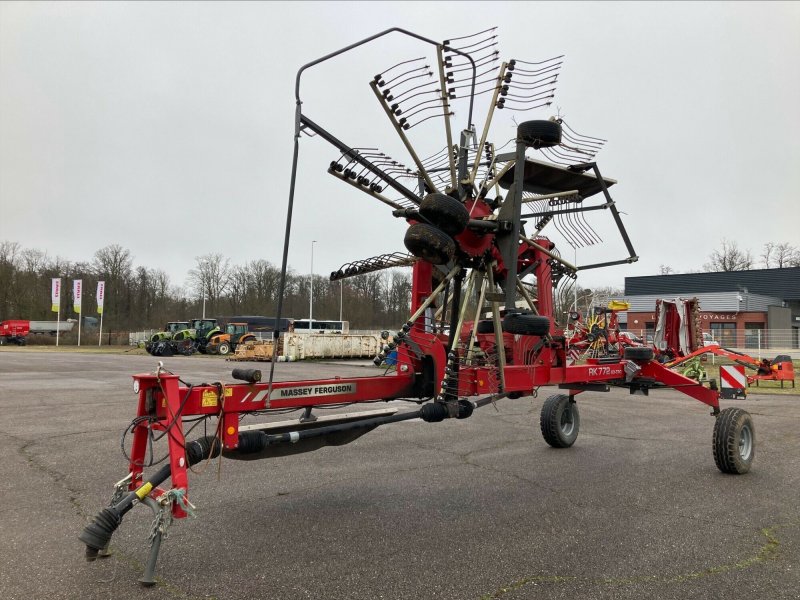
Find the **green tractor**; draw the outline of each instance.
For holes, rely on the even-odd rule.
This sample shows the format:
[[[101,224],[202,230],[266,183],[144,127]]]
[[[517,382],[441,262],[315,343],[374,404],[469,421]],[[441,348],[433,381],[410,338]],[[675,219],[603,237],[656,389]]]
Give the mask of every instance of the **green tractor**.
[[[171,342],[175,335],[188,329],[191,323],[187,322],[168,322],[162,331],[154,333],[145,344],[145,348],[148,353],[155,356],[168,356],[174,354]]]
[[[209,354],[227,355],[236,349],[237,346],[248,341],[256,341],[255,335],[249,331],[248,323],[229,323],[226,327],[224,334],[221,332],[213,336],[209,341],[206,347],[206,352]]]
[[[206,348],[209,342],[216,336],[222,333],[216,319],[207,319],[204,318],[192,320],[189,328],[179,332],[173,336],[172,344],[174,352],[186,355],[190,355],[195,352],[206,353]]]

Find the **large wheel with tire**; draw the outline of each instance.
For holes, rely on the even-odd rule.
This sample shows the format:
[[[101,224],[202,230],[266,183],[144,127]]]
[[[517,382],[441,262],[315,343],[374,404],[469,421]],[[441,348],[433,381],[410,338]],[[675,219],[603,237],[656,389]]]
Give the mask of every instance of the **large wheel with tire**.
[[[623,355],[626,360],[643,361],[648,361],[653,359],[654,355],[653,349],[648,347],[625,347]]]
[[[555,146],[561,143],[562,133],[562,129],[560,123],[554,121],[544,120],[532,120],[520,124],[517,131],[518,139],[522,141],[527,146],[537,149]]]
[[[451,236],[459,235],[466,227],[469,221],[469,212],[463,203],[449,195],[438,193],[432,193],[425,196],[419,206],[419,213],[432,224]]]
[[[723,473],[734,474],[742,474],[749,471],[755,456],[755,433],[752,418],[748,412],[738,408],[726,408],[717,416],[713,433],[713,452],[716,465]]]
[[[579,432],[580,420],[577,404],[566,394],[556,394],[547,398],[542,407],[540,418],[540,424],[543,437],[548,444],[555,448],[566,448],[572,446],[577,438]]]
[[[425,223],[415,223],[410,226],[405,235],[404,244],[411,254],[434,264],[445,264],[451,261],[455,253],[455,241],[443,231]]]
[[[227,342],[222,342],[218,345],[217,349],[217,353],[224,356],[229,354],[231,350],[230,344]]]
[[[513,334],[542,336],[549,334],[550,324],[550,319],[543,316],[520,313],[511,313],[504,317],[502,326],[504,331]]]

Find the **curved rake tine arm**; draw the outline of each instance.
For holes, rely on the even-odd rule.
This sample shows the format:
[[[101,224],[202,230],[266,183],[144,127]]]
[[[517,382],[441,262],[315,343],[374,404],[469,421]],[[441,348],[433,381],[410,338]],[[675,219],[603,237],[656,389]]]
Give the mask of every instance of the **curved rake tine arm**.
[[[406,148],[427,186],[433,191],[439,191],[436,187],[424,167],[416,152],[408,139],[390,107],[388,106],[387,99],[379,92],[376,84],[373,80],[369,85],[376,97]]]
[[[442,106],[444,113],[445,130],[448,149],[453,147],[453,142],[450,117],[450,109],[446,78],[444,69],[443,46],[437,46],[437,59],[440,83],[441,98]],[[455,160],[452,152],[448,152],[451,185],[451,189],[457,189],[457,181]]]
[[[484,148],[486,141],[495,109],[496,109],[498,97],[502,89],[502,85],[508,65],[505,61],[500,67],[497,78],[497,82],[484,124],[482,135],[477,148]],[[476,153],[472,169],[469,178],[469,184],[472,185],[476,178],[481,156],[480,152]]]
[[[404,207],[390,199],[366,187],[360,185],[356,182],[329,168],[328,172],[335,177],[368,195],[393,208],[401,211]]]
[[[344,153],[343,156],[349,160],[348,164],[357,163],[368,168],[374,174],[385,181],[386,183],[411,201],[417,204],[419,203],[419,196],[401,184],[382,169],[377,166],[363,155],[356,150],[343,143],[337,138],[305,116],[301,116],[302,122],[306,127],[310,128],[317,133],[324,139]]]

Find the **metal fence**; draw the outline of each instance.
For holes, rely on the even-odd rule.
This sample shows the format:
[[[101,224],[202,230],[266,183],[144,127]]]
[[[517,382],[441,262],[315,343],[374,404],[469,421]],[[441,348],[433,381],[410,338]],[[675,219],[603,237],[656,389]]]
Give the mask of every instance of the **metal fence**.
[[[129,332],[128,337],[128,343],[133,346],[137,346],[141,343],[148,341],[151,336],[159,330],[153,329],[148,330],[132,332]]]
[[[782,351],[794,354],[800,347],[800,328],[787,329],[713,329],[709,331],[710,339],[706,339],[706,344],[713,343],[729,348],[746,351],[751,354],[764,352],[765,355],[776,354]],[[652,343],[654,333],[653,329],[628,329],[641,337],[649,343]]]

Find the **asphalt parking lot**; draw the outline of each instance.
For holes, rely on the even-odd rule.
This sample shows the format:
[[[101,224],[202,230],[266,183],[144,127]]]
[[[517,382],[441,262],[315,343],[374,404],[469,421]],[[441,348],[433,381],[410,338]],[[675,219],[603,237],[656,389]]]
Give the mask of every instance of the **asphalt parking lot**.
[[[617,599],[800,598],[800,396],[754,396],[734,403],[753,413],[758,449],[752,472],[741,476],[722,475],[715,467],[711,450],[712,421],[706,406],[672,391],[630,397],[626,391],[584,394],[580,401],[581,433],[573,449],[553,450],[541,438],[538,422],[542,401],[552,391],[542,387],[538,397],[504,401],[477,411],[470,419],[433,424],[413,421],[384,426],[346,446],[272,460],[214,462],[190,477],[191,495],[199,516],[176,523],[162,546],[156,587],[145,589],[136,584],[146,559],[151,512],[140,506],[130,512],[113,538],[111,558],[86,564],[78,535],[89,519],[109,501],[113,484],[127,473],[120,447],[120,434],[136,413],[130,374],[154,369],[153,357],[4,351],[0,353],[0,452],[0,526],[0,590],[3,598],[429,599],[482,600],[581,598]],[[174,357],[165,365],[190,381],[228,380],[232,363],[205,357]],[[291,363],[276,365],[277,380],[374,373],[374,369],[353,365]]]

